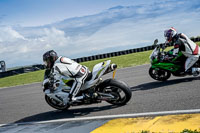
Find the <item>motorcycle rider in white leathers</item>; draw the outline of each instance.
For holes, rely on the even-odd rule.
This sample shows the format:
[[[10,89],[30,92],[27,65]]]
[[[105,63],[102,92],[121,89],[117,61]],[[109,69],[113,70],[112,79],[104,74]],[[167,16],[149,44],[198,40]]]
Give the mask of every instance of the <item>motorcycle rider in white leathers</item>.
[[[164,36],[166,39],[166,44],[168,43],[172,43],[174,47],[173,55],[179,54],[178,53],[180,50],[186,58],[187,57],[186,61],[185,62],[184,68],[183,68],[185,72],[189,69],[198,61],[200,54],[200,50],[199,46],[186,36],[185,34],[181,33],[178,34],[176,30],[172,26],[171,28],[164,31]],[[195,77],[196,76],[199,74],[200,70],[200,68],[192,68],[192,73]]]
[[[82,85],[84,84],[84,82],[88,75],[89,71],[87,67],[83,66],[72,60],[68,58],[62,56],[58,57],[56,52],[52,50],[48,51],[43,55],[43,60],[47,69],[49,69],[50,73],[52,73],[52,74],[54,78],[54,84],[52,88],[53,89],[59,88],[58,87],[59,84],[56,84],[60,82],[60,77],[63,76],[64,76],[69,79],[74,79],[74,81],[71,88],[69,95],[70,99],[68,100],[77,101],[76,96],[80,90]],[[54,92],[53,90],[52,92]]]

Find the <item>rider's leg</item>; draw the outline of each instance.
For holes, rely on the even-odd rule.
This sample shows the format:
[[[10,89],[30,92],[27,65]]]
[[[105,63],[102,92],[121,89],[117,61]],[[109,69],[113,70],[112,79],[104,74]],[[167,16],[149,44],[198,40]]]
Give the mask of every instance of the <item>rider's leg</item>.
[[[195,76],[199,75],[200,71],[200,68],[196,67],[197,68],[192,68],[192,72],[195,73],[193,75]],[[199,59],[200,53],[200,48],[199,46],[197,57],[198,55],[198,59]]]
[[[75,81],[70,92],[71,96],[71,100],[74,101],[76,100],[76,96],[80,90],[85,81],[86,77],[87,79],[88,72],[88,68],[85,68],[85,73],[80,77],[75,78]]]
[[[185,71],[189,71],[187,70],[189,69],[198,61],[199,57],[199,55],[190,55],[190,57],[188,57],[185,63]],[[195,74],[196,73],[198,69],[196,69],[192,68],[192,73]],[[200,70],[200,69],[199,68],[199,70]]]
[[[194,72],[198,73],[197,72],[199,73],[200,72],[200,68],[197,68],[193,67],[192,69],[192,73],[196,73]]]
[[[186,71],[190,68],[198,61],[199,55],[190,55],[190,57],[188,57],[185,63],[185,71]]]

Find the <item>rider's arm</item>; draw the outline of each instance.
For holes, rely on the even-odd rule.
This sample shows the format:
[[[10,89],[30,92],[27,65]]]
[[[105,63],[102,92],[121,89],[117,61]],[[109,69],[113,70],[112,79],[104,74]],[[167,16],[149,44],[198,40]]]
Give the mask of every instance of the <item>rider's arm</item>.
[[[44,76],[44,80],[48,78],[49,78],[51,70],[50,69],[46,69],[45,72]]]
[[[65,57],[61,57],[63,58],[60,58],[60,63],[58,63],[55,65],[55,69],[62,75],[67,76],[71,78],[74,78],[74,80],[73,84],[71,88],[70,95],[71,98],[72,96],[72,99],[76,96],[85,80],[87,76],[88,70],[86,67],[81,65],[76,62],[69,59]]]
[[[83,65],[81,65],[74,61],[70,59],[65,57],[61,57],[60,60],[60,62],[56,64],[55,65],[55,70],[56,70],[62,75],[71,77],[75,77],[77,73],[78,73],[82,66]]]
[[[174,43],[174,46],[173,55],[177,55],[179,52],[180,51],[182,50],[184,46],[183,42],[179,39]]]

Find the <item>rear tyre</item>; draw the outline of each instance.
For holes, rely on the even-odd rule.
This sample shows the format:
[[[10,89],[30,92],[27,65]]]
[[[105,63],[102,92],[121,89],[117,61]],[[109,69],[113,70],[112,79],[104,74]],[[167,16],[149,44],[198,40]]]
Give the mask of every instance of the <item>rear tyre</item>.
[[[153,69],[155,68],[150,68],[149,71],[149,75],[154,79],[160,81],[165,81],[170,78],[171,74],[170,72],[163,70],[157,69],[159,70]]]
[[[130,87],[123,82],[111,79],[107,79],[109,80],[105,80],[101,85],[101,90],[103,93],[110,94],[115,97],[108,100],[105,100],[109,103],[115,105],[124,105],[131,99],[132,93],[130,89]]]
[[[69,110],[67,109],[71,106],[67,105],[59,105],[59,103],[53,99],[46,95],[45,94],[45,99],[48,104],[52,107],[56,109],[64,111]]]

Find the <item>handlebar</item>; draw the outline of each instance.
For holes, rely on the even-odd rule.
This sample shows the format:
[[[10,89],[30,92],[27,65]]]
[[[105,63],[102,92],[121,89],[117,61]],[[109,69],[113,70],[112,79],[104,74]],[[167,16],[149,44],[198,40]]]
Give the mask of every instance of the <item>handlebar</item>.
[[[157,45],[158,51],[158,59],[162,61],[165,60],[171,59],[172,58],[170,54],[168,53],[169,51],[168,52],[164,51],[167,47],[167,46],[171,46],[167,43],[160,43],[162,44]],[[162,50],[161,51],[161,49],[162,49]]]

